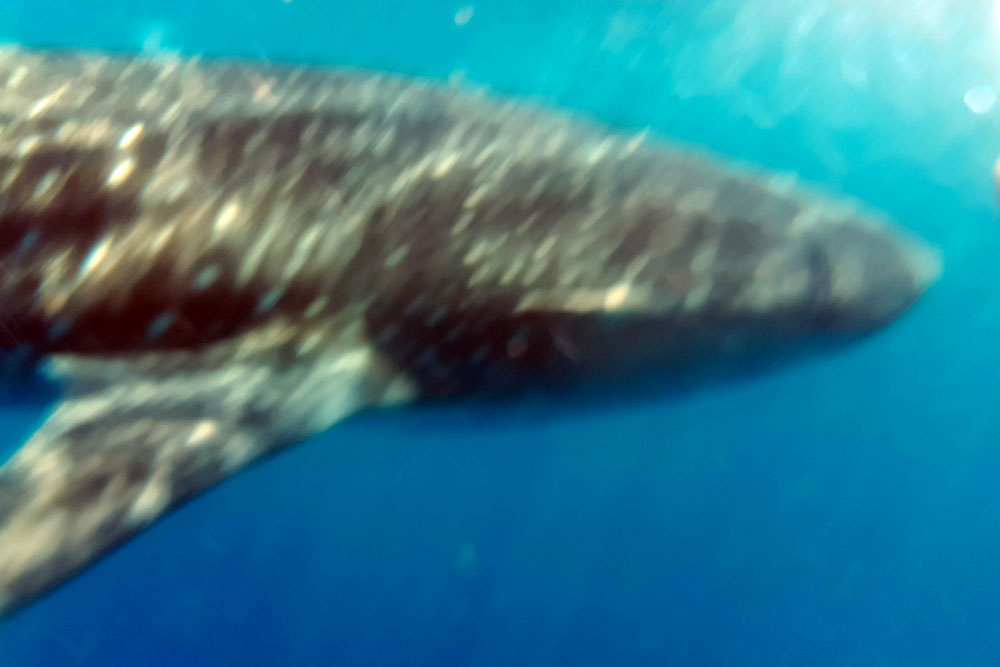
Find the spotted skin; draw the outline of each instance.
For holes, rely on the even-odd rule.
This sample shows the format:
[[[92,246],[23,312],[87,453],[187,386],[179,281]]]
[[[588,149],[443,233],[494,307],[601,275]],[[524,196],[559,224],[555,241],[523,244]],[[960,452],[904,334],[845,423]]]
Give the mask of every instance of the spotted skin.
[[[936,254],[880,216],[809,191],[786,178],[735,166],[644,134],[623,135],[582,119],[423,81],[355,70],[286,68],[170,57],[148,60],[99,54],[31,51],[8,47],[0,50],[0,344],[4,357],[44,366],[66,389],[53,415],[0,471],[0,614],[14,610],[64,580],[189,498],[261,457],[305,438],[366,407],[453,396],[506,394],[658,368],[670,373],[811,339],[869,332],[892,321],[915,301],[940,271]]]

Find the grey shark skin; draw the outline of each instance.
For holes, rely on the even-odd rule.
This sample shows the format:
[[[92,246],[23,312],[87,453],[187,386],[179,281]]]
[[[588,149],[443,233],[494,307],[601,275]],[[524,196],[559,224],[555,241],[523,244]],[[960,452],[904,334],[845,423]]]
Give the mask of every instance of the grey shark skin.
[[[739,168],[644,135],[622,135],[580,119],[422,81],[351,70],[287,68],[173,58],[151,60],[6,48],[0,51],[0,340],[6,355],[45,364],[66,390],[54,413],[0,471],[0,610],[10,612],[71,576],[179,504],[262,456],[309,437],[362,408],[450,396],[498,394],[628,374],[642,369],[696,366],[811,339],[864,334],[890,322],[912,304],[940,272],[936,254],[880,217],[751,168]]]

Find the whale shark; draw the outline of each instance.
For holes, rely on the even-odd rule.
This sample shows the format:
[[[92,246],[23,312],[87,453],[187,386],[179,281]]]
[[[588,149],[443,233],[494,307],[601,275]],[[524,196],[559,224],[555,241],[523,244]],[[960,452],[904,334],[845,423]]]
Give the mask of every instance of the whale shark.
[[[756,359],[783,359],[794,350],[852,340],[883,328],[913,306],[942,271],[938,252],[880,212],[781,175],[655,135],[612,128],[582,114],[440,82],[360,69],[4,46],[0,51],[0,346],[6,373],[41,373],[59,388],[52,413],[0,469],[0,614],[10,614],[81,571],[174,508],[248,465],[326,429],[360,410],[442,400],[487,400],[653,376],[667,382]]]

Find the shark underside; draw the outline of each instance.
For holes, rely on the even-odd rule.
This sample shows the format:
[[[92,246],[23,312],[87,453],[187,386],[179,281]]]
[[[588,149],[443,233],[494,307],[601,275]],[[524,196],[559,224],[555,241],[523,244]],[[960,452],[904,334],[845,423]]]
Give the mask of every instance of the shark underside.
[[[261,457],[316,434],[360,409],[447,397],[507,395],[663,370],[701,368],[872,331],[889,323],[915,302],[941,269],[936,253],[881,216],[748,166],[739,167],[645,134],[621,134],[584,119],[429,82],[357,70],[280,67],[171,57],[142,59],[93,53],[33,51],[10,47],[0,52],[0,353],[17,364],[44,369],[63,390],[53,414],[0,470],[0,614],[10,612],[57,585],[191,497]]]

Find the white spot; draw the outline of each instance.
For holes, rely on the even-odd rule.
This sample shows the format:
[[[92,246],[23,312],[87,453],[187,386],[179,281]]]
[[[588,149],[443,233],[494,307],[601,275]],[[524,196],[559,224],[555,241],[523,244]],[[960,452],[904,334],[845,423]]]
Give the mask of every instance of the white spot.
[[[79,267],[78,278],[82,278],[94,270],[107,257],[111,243],[111,238],[105,237],[93,245],[85,258]]]
[[[143,123],[136,123],[129,128],[122,136],[119,142],[119,148],[124,149],[128,148],[133,145],[143,132],[144,128]]]
[[[21,174],[20,169],[11,167],[11,168],[6,170],[0,182],[0,190],[8,190]]]
[[[251,280],[258,269],[265,254],[280,231],[278,227],[274,226],[269,226],[263,233],[259,235],[253,245],[243,253],[243,261],[238,270],[237,279],[240,284],[245,285]]]
[[[222,273],[218,266],[212,265],[204,269],[199,273],[194,282],[194,286],[196,290],[204,290],[212,286]]]
[[[309,254],[314,247],[320,235],[324,230],[324,226],[320,224],[316,224],[311,227],[300,239],[297,243],[294,251],[285,268],[284,277],[287,280],[291,280],[302,268],[305,264]]]
[[[172,123],[181,116],[184,106],[181,101],[176,101],[161,115],[161,122],[165,125]]]
[[[624,153],[625,155],[629,155],[635,152],[644,142],[648,136],[648,130],[644,130],[630,139],[628,141],[625,146]]]
[[[234,222],[240,213],[240,206],[238,202],[234,200],[229,202],[222,207],[216,217],[214,224],[214,232],[222,232]]]
[[[623,275],[627,281],[631,281],[638,277],[651,261],[651,254],[643,254],[632,260],[626,267],[623,273]]]
[[[320,296],[311,303],[304,314],[306,318],[312,318],[317,316],[325,309],[328,304],[328,298],[324,296]]]
[[[12,581],[10,575],[14,572],[29,572],[52,557],[57,550],[57,545],[64,544],[67,534],[73,534],[68,528],[69,515],[64,511],[52,511],[39,514],[36,504],[29,518],[25,517],[17,521],[7,522],[0,534],[0,576],[5,581]]]
[[[323,339],[323,335],[319,332],[313,332],[306,337],[300,344],[297,349],[298,355],[305,355],[307,354],[319,346]]]
[[[466,26],[474,16],[474,6],[465,6],[457,11],[454,16],[454,23],[458,26]]]
[[[60,97],[67,87],[66,84],[58,90],[42,98],[35,103],[29,111],[28,116],[30,118],[35,118],[53,105],[56,100]]]
[[[997,99],[997,92],[990,86],[985,85],[975,87],[966,92],[963,98],[965,104],[969,110],[976,114],[984,114],[990,111],[996,103]]]
[[[534,258],[537,260],[542,260],[554,247],[558,240],[555,235],[551,235],[542,242],[534,252]]]
[[[39,199],[45,196],[53,187],[59,179],[61,174],[57,169],[52,169],[47,171],[43,177],[37,183],[32,196],[35,199]]]
[[[685,310],[694,310],[703,306],[708,300],[714,284],[709,280],[700,280],[693,288],[689,290],[684,299],[683,306]]]
[[[612,288],[607,291],[604,297],[604,308],[607,310],[616,310],[625,304],[631,290],[631,284],[623,283]]]
[[[129,511],[129,518],[133,523],[145,524],[151,521],[161,514],[167,507],[170,501],[170,496],[166,487],[161,481],[153,479],[149,481],[136,498]]]
[[[223,469],[227,474],[236,471],[258,455],[257,448],[252,440],[245,437],[233,438],[225,445],[222,458],[223,464]]]
[[[476,264],[485,256],[489,248],[489,244],[484,240],[480,238],[466,254],[463,259],[463,265],[470,266]]]
[[[116,165],[107,178],[107,185],[110,187],[117,187],[124,183],[133,172],[135,168],[135,161],[129,157]]]
[[[512,261],[511,264],[500,278],[500,283],[507,286],[513,282],[524,268],[524,260],[523,256],[519,256]]]
[[[38,135],[31,135],[20,141],[17,150],[19,156],[24,157],[32,153],[42,141]],[[15,175],[17,174],[12,169],[12,174]]]
[[[418,391],[412,382],[403,376],[398,376],[387,386],[383,394],[381,403],[384,405],[399,405],[411,401],[417,395]]]
[[[10,88],[17,88],[23,81],[28,73],[28,67],[23,65],[16,69],[7,82],[6,86]]]
[[[438,179],[443,178],[454,166],[458,159],[458,152],[451,152],[445,156],[436,166],[433,172],[433,178]]]
[[[273,89],[276,82],[274,79],[266,79],[252,74],[249,78],[253,91],[253,97],[255,101],[273,101]],[[256,138],[263,139],[263,135],[258,135]],[[248,153],[251,150],[248,146]]]
[[[488,263],[484,263],[477,268],[470,277],[467,282],[468,287],[474,287],[486,281],[495,274],[494,266]],[[538,266],[542,266],[544,270],[544,265],[535,265]]]
[[[401,261],[405,258],[409,251],[409,247],[406,243],[396,248],[385,260],[384,265],[387,268],[393,268],[400,264]]]
[[[51,480],[64,478],[67,472],[71,467],[68,459],[62,452],[57,450],[51,451],[42,450],[32,462],[30,473],[31,478],[38,480],[50,479]]]
[[[146,337],[150,340],[155,340],[163,336],[176,320],[177,316],[176,313],[168,312],[160,315],[155,318],[148,327]]]
[[[166,227],[152,238],[149,243],[149,251],[154,254],[160,251],[164,246],[173,234],[175,228],[173,225]]]
[[[214,438],[218,435],[219,431],[218,423],[213,420],[205,419],[198,422],[192,431],[185,444],[186,446],[191,447],[197,446],[209,440]]]
[[[490,192],[491,188],[487,185],[480,185],[469,194],[463,205],[466,208],[476,208],[486,195]]]
[[[450,233],[454,236],[458,236],[464,232],[475,218],[475,213],[472,211],[465,211],[460,217],[459,219],[452,228]]]
[[[607,155],[612,145],[612,140],[609,138],[603,140],[597,145],[590,150],[586,156],[586,162],[592,165],[597,163]]]
[[[262,313],[268,311],[274,308],[280,300],[283,295],[282,290],[270,290],[259,299],[256,308],[256,313]]]

